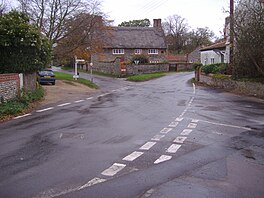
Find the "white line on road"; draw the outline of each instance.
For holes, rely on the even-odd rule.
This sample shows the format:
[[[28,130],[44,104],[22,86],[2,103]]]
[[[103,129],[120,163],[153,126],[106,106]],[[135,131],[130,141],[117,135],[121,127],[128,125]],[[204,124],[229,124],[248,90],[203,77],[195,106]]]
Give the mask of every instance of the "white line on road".
[[[124,169],[126,165],[124,164],[114,163],[112,166],[102,172],[101,174],[107,176],[113,176],[123,169],[123,167]]]
[[[156,144],[156,142],[148,142],[146,143],[138,149],[142,150],[148,150]]]
[[[191,123],[192,122],[196,123],[200,121],[196,119],[192,119]]]
[[[26,114],[19,116],[13,118],[13,119],[17,119],[25,117],[32,115],[33,114],[29,113],[27,114]]]
[[[78,190],[82,190],[83,189],[94,185],[100,183],[107,181],[106,179],[96,178],[98,177],[94,178],[93,179],[89,181],[85,184],[82,186],[78,188]]]
[[[189,135],[192,131],[192,129],[185,129],[179,134],[182,135]]]
[[[196,128],[197,126],[197,124],[193,123],[191,123],[186,127],[191,128]]]
[[[83,100],[76,100],[78,101],[74,101],[74,103],[79,103],[85,101]]]
[[[57,105],[59,107],[61,107],[66,106],[72,104],[70,103],[65,103]]]
[[[93,97],[90,97],[86,98],[86,100],[90,100],[94,98]]]
[[[178,122],[179,122],[183,120],[183,117],[179,117],[174,120]]]
[[[54,107],[51,107],[47,108],[35,111],[38,113],[44,112],[50,110],[54,109]]]
[[[176,144],[172,144],[166,151],[166,152],[171,153],[176,153],[177,151],[181,146],[182,145]]]
[[[172,130],[172,128],[164,128],[159,132],[165,134],[166,134]]]
[[[151,139],[151,140],[156,141],[161,141],[159,140],[165,136],[166,135],[156,135],[152,138]]]
[[[223,126],[228,127],[242,129],[247,130],[251,130],[253,129],[245,127],[233,125],[219,123],[211,122],[203,120],[198,120],[201,122],[203,122],[215,125]]]
[[[122,159],[122,160],[129,161],[133,161],[139,157],[144,154],[144,152],[140,152],[136,151],[127,156]]]
[[[156,164],[166,161],[170,160],[172,157],[173,156],[166,155],[162,155],[153,163]]]
[[[193,94],[197,93],[196,92],[196,88],[194,83],[192,83],[193,87]]]
[[[171,122],[169,125],[169,127],[175,127],[180,123],[178,122]]]
[[[110,94],[111,93],[105,93],[98,96],[99,97],[103,97]]]
[[[182,143],[188,138],[186,137],[179,136],[177,137],[176,138],[173,142],[178,143]]]

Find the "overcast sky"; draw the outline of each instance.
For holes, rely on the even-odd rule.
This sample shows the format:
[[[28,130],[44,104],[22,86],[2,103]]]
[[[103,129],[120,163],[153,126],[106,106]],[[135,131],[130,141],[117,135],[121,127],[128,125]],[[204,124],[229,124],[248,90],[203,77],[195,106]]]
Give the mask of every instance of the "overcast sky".
[[[148,18],[151,22],[155,18],[161,18],[163,22],[167,17],[177,14],[186,19],[192,30],[198,27],[209,27],[219,38],[224,27],[225,17],[229,15],[225,11],[229,10],[229,0],[102,0],[102,8],[104,13],[108,15],[108,20],[114,20],[114,25],[117,25],[124,21]]]

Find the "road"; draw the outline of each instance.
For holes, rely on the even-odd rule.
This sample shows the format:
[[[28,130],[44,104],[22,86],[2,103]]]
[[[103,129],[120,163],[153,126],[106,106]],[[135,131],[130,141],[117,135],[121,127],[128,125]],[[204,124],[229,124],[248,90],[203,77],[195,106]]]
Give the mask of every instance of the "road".
[[[31,113],[0,125],[0,197],[7,198],[25,198],[32,197],[36,198],[69,197],[80,198],[84,197],[95,198],[142,198],[149,197],[154,198],[177,197],[182,198],[219,197],[238,198],[262,198],[264,193],[264,101],[259,99],[236,95],[205,87],[195,86],[191,83],[192,73],[173,73],[158,79],[140,83],[127,82],[122,79],[113,79],[106,77],[95,77],[94,81],[101,87],[101,93],[96,93],[90,97],[41,107]],[[80,75],[89,78],[84,73]]]

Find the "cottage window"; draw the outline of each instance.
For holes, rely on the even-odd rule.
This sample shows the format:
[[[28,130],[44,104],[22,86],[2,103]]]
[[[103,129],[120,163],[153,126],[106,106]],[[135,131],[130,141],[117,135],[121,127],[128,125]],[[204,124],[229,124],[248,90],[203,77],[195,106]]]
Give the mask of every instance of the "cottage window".
[[[149,49],[148,52],[148,54],[158,54],[158,49]]]
[[[211,58],[211,64],[214,64],[214,58]]]
[[[142,54],[142,49],[135,49],[134,52],[136,54]]]
[[[113,49],[112,52],[114,54],[124,54],[124,49]]]

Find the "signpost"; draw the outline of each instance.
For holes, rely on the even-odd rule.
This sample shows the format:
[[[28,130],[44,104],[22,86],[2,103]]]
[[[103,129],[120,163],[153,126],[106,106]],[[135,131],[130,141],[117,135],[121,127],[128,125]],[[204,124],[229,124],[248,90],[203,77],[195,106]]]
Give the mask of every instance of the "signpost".
[[[92,74],[93,63],[91,61],[90,66],[92,68],[90,68],[91,82],[93,82],[93,72]]]
[[[77,57],[75,54],[75,71],[73,77],[76,81],[79,77],[78,69],[77,66],[78,62],[83,62],[86,60],[82,59],[77,59]]]

